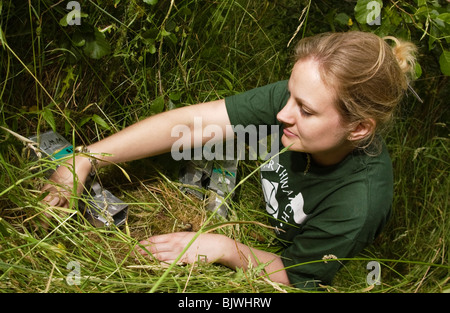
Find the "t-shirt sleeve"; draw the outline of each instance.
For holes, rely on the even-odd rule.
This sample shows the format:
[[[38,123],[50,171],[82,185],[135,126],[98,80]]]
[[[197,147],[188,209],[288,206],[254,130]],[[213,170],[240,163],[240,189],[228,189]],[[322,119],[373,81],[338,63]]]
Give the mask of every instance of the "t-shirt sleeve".
[[[289,97],[289,93],[287,89],[287,80],[286,80],[253,89],[240,94],[234,95],[226,98],[225,101],[228,114],[232,125],[241,125],[245,126],[250,125],[275,125],[279,124],[276,118],[277,113],[281,110],[286,103]]]

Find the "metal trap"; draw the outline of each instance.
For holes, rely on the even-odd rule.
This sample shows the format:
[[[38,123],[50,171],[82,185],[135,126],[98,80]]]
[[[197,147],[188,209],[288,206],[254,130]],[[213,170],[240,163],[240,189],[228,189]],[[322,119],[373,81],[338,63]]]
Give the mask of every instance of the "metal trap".
[[[88,221],[95,227],[108,227],[114,225],[119,226],[125,224],[127,217],[128,205],[116,197],[109,191],[105,189],[97,182],[92,181],[88,191],[83,194],[83,199],[78,203]],[[44,133],[30,137],[28,138],[38,144],[39,151],[45,155],[36,155],[35,151],[31,151],[32,156],[39,159],[45,157],[53,160],[57,160],[72,154],[74,150],[73,146],[61,135],[53,131],[49,131]]]

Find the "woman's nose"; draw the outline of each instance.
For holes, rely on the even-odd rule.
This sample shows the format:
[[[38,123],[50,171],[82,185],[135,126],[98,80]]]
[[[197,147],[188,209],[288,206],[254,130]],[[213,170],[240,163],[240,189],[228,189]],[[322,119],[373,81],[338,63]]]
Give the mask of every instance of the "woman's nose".
[[[284,124],[289,124],[291,125],[295,123],[295,116],[293,110],[295,107],[295,101],[291,98],[290,97],[288,101],[286,104],[283,108],[277,115],[277,120]]]

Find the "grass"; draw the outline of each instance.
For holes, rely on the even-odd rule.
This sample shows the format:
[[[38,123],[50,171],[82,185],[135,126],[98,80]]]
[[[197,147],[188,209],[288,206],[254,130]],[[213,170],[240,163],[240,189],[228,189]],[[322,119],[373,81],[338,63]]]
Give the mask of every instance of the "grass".
[[[88,22],[105,31],[112,53],[98,60],[80,56],[77,61],[70,60],[66,41],[73,36],[75,29],[58,25],[63,13],[60,7],[51,7],[49,0],[11,5],[12,1],[4,1],[0,12],[2,33],[0,99],[1,125],[25,136],[53,128],[75,143],[88,143],[102,138],[151,114],[172,108],[215,99],[288,77],[290,65],[289,50],[286,46],[300,23],[298,19],[307,1],[301,7],[294,1],[284,0],[274,4],[264,1],[178,1],[172,8],[167,0],[152,6],[146,6],[136,1],[120,2],[117,7],[99,2],[86,1],[82,9],[89,14]],[[258,163],[240,162],[239,174],[245,183],[240,185],[227,222],[211,216],[204,203],[180,192],[177,181],[180,164],[164,156],[146,159],[121,165],[132,180],[127,179],[121,170],[113,166],[102,170],[100,178],[104,187],[129,204],[129,216],[126,226],[109,229],[92,227],[76,209],[49,208],[41,203],[40,186],[46,182],[44,168],[55,166],[54,162],[40,163],[26,158],[22,143],[7,132],[0,132],[0,291],[5,292],[222,292],[300,292],[293,288],[272,283],[258,276],[259,268],[236,272],[220,265],[200,263],[186,266],[161,264],[151,259],[133,256],[131,252],[138,241],[153,235],[189,229],[196,232],[215,231],[257,248],[279,253],[280,246],[267,223],[257,170]],[[395,192],[393,216],[379,239],[361,254],[346,262],[327,292],[449,292],[448,244],[449,240],[448,192],[449,188],[448,113],[448,79],[437,72],[433,56],[422,55],[424,74],[415,86],[425,101],[421,104],[410,97],[406,99],[391,131],[386,138],[395,169]],[[321,1],[317,1],[308,11],[306,28],[296,35],[316,33],[329,28]],[[381,263],[381,284],[369,288],[366,281],[369,271],[365,266],[372,260]],[[73,284],[74,274],[78,265],[80,280]],[[163,28],[172,35],[155,36]],[[50,225],[49,230],[42,227],[43,221]]]

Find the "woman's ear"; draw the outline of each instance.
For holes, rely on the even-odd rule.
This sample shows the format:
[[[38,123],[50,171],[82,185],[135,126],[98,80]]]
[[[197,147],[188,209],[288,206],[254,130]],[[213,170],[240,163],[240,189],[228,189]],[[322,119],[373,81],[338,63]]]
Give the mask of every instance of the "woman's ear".
[[[349,137],[348,135],[348,140],[353,141],[359,141],[363,139],[372,135],[375,130],[376,126],[376,123],[374,119],[370,118],[365,120],[357,122],[356,122],[350,130]]]

